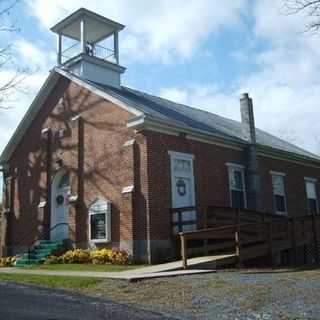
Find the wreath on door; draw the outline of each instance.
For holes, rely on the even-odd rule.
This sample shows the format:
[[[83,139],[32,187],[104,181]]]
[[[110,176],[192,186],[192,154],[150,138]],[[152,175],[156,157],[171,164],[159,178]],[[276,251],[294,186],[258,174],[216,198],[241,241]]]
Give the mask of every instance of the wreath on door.
[[[179,179],[176,184],[178,194],[181,196],[184,196],[186,193],[186,184],[184,180],[180,179]]]
[[[62,195],[58,195],[56,198],[56,201],[58,205],[62,205],[64,202],[64,197]]]

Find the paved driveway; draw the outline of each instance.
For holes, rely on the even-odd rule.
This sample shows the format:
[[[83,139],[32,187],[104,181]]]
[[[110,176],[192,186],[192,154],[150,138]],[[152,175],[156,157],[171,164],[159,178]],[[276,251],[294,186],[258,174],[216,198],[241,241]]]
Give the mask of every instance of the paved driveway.
[[[156,312],[152,312],[134,308],[119,304],[110,301],[97,298],[92,298],[78,294],[69,293],[59,290],[44,289],[33,286],[21,285],[4,282],[0,282],[0,320],[83,320],[81,319],[90,320],[107,319],[118,320],[133,319],[131,320],[158,319],[173,319]]]

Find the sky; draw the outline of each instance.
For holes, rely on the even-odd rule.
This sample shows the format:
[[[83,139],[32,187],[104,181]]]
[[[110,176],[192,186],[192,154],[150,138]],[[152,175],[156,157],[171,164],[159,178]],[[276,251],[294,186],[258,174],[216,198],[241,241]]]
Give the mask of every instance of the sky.
[[[122,78],[122,84],[240,121],[239,95],[243,92],[248,92],[253,99],[256,126],[316,153],[320,153],[319,121],[320,87],[320,35],[312,35],[303,31],[308,19],[304,14],[288,15],[282,0],[160,0],[156,1],[142,0],[92,0],[88,1],[72,0],[26,0],[20,2],[7,18],[7,22],[14,23],[21,30],[14,33],[0,33],[0,46],[12,44],[13,63],[0,71],[0,84],[13,74],[14,66],[30,68],[30,74],[24,82],[23,92],[13,92],[7,104],[11,109],[7,110],[0,110],[0,151],[2,151],[52,67],[56,65],[56,36],[49,30],[54,24],[79,8],[84,7],[127,26],[120,34],[120,63],[127,68]]]

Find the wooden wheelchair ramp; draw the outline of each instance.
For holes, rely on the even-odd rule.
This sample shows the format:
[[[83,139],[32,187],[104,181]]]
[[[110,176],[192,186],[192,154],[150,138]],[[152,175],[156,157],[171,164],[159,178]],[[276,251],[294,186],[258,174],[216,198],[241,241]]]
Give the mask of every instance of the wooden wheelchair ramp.
[[[246,261],[262,257],[268,258],[271,265],[275,255],[284,251],[291,251],[293,257],[296,258],[298,248],[302,246],[309,245],[319,248],[320,222],[320,216],[312,215],[301,216],[296,218],[292,218],[246,210],[242,210],[230,208],[218,208],[208,207],[202,211],[197,208],[184,208],[172,209],[172,212],[176,214],[173,225],[174,230],[180,230],[176,235],[179,239],[181,254],[181,265],[183,269],[200,265],[210,263],[219,267],[232,264],[240,264]],[[191,209],[197,212],[197,220],[187,221],[183,218],[183,211],[190,212]],[[183,231],[185,226],[191,225],[197,225],[198,230],[192,231]],[[316,249],[316,259],[318,264],[320,262],[319,253]]]

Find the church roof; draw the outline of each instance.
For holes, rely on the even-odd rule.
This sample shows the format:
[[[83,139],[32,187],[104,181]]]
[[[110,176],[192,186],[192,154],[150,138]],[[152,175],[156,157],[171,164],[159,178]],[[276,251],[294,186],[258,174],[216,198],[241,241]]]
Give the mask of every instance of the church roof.
[[[114,96],[133,106],[146,115],[164,121],[173,122],[183,127],[199,130],[206,132],[210,135],[216,135],[235,142],[248,143],[242,137],[241,122],[223,117],[216,114],[182,104],[176,103],[163,98],[123,86],[119,89],[91,82],[90,84],[104,91],[109,94]],[[319,156],[312,153],[262,130],[256,128],[256,136],[257,144],[279,150],[315,159],[320,160]]]
[[[66,77],[74,81],[106,99],[111,101],[132,113],[134,117],[128,122],[133,122],[139,120],[143,121],[147,119],[174,127],[179,128],[180,132],[189,132],[198,133],[211,139],[217,138],[230,143],[242,145],[246,145],[247,141],[242,138],[241,123],[212,113],[181,104],[130,88],[124,86],[117,88],[100,84],[80,78],[65,70],[57,68],[50,73],[48,78],[31,105],[28,111],[16,130],[0,157],[0,164],[3,164],[9,160],[13,152],[40,109],[45,99],[50,93],[54,85],[60,77]],[[256,134],[257,144],[260,149],[266,152],[276,155],[283,156],[288,159],[294,159],[315,162],[318,166],[320,162],[320,157],[306,150],[259,129],[256,129]]]

